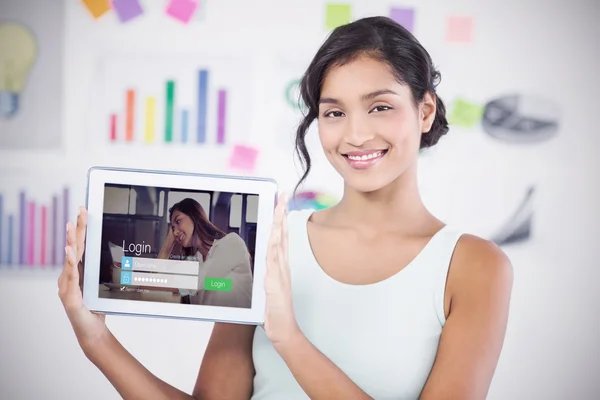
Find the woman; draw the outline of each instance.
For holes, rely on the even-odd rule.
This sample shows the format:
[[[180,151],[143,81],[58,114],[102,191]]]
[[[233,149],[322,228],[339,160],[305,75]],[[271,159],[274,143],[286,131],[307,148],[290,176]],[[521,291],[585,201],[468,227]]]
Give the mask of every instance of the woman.
[[[314,57],[301,81],[301,95],[307,111],[296,133],[297,150],[304,162],[306,178],[312,164],[304,140],[309,127],[316,119],[323,151],[344,180],[344,195],[337,206],[317,212],[297,211],[285,217],[285,201],[278,202],[267,258],[267,307],[264,328],[216,324],[202,361],[197,383],[190,397],[152,375],[131,356],[107,330],[102,319],[81,307],[80,293],[75,283],[85,227],[85,216],[81,215],[77,235],[70,228],[68,254],[60,284],[63,301],[85,352],[125,398],[238,399],[485,399],[504,341],[512,283],[512,266],[503,252],[492,243],[449,227],[428,212],[419,195],[416,172],[419,149],[435,145],[448,130],[443,102],[435,93],[440,76],[426,51],[409,32],[386,17],[364,18],[334,30]]]
[[[179,291],[186,303],[219,306],[250,308],[252,295],[252,272],[249,253],[246,244],[240,236],[235,233],[226,234],[209,220],[204,209],[199,202],[191,198],[185,198],[171,207],[169,211],[169,218],[170,224],[165,242],[157,257],[161,259],[191,260],[200,262],[198,282],[198,290],[191,291],[183,290]],[[232,280],[232,290],[227,292],[204,290],[204,282],[206,278],[223,278]],[[172,254],[176,244],[180,246],[183,254],[177,255]]]

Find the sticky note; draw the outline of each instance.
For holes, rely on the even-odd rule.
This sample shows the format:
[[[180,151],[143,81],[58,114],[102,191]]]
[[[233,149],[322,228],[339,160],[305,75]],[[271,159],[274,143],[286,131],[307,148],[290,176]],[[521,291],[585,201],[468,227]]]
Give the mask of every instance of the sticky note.
[[[95,19],[97,19],[103,15],[111,9],[110,0],[82,0],[82,2]]]
[[[199,4],[194,18],[195,21],[205,21],[207,18],[207,1],[209,0],[203,0],[200,2],[199,0]]]
[[[123,23],[127,22],[143,14],[143,10],[138,0],[113,0],[112,5],[120,20]]]
[[[412,33],[414,30],[414,15],[415,13],[413,9],[405,8],[392,8],[390,11],[390,18],[403,27]]]
[[[453,104],[451,113],[448,119],[450,124],[469,128],[473,127],[480,121],[483,116],[484,110],[484,106],[461,99],[457,99]]]
[[[233,147],[232,153],[229,162],[230,167],[250,172],[254,170],[255,166],[258,156],[258,150],[254,148],[247,146],[238,144]]]
[[[325,21],[326,29],[330,30],[334,29],[339,26],[347,24],[351,22],[351,6],[347,4],[326,4],[326,17]]]
[[[169,16],[170,16],[182,22],[187,24],[191,20],[195,13],[198,7],[198,0],[170,0],[165,12]]]
[[[472,42],[473,38],[474,20],[470,17],[463,17],[457,16],[448,18],[446,26],[446,41],[449,43],[468,43]]]

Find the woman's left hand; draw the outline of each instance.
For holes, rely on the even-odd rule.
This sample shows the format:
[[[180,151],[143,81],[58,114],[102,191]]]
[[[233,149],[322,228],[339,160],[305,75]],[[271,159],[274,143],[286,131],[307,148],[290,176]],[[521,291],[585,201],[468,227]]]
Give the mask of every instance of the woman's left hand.
[[[280,194],[274,214],[274,220],[267,252],[267,267],[265,284],[266,296],[266,309],[264,327],[266,334],[275,348],[297,337],[301,332],[297,323],[293,307],[290,272],[288,261],[288,243],[287,220],[286,216],[287,202],[284,194]]]

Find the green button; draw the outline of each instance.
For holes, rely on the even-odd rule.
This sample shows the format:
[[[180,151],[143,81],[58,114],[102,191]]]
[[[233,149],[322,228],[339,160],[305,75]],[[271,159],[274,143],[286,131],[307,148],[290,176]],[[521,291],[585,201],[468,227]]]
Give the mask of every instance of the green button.
[[[224,278],[210,278],[206,277],[204,284],[204,289],[207,290],[219,291],[228,292],[232,290],[232,280]]]

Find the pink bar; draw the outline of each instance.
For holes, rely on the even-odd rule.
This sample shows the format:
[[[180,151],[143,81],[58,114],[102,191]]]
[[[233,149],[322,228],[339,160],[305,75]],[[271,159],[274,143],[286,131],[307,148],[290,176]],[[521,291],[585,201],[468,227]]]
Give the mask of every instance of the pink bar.
[[[47,265],[46,264],[46,241],[47,219],[47,207],[42,205],[41,210],[41,255],[40,264],[43,266]]]
[[[35,245],[34,241],[35,235],[35,202],[29,202],[29,226],[28,261],[28,265],[33,267],[34,263],[34,251]]]

